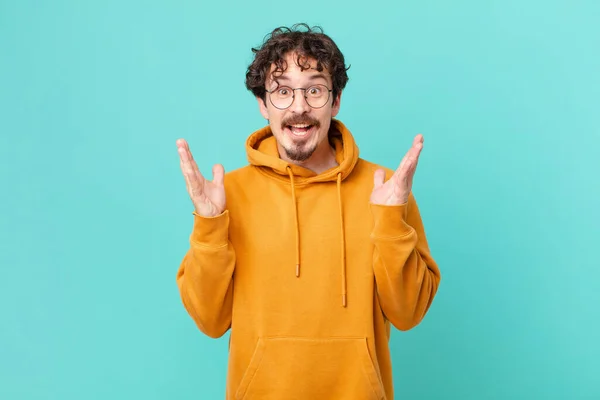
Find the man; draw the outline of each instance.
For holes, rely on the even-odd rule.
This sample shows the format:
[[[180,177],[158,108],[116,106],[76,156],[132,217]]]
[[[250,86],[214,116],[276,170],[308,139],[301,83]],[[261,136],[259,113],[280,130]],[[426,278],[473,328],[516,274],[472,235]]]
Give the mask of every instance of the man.
[[[260,111],[269,125],[251,134],[246,143],[249,165],[224,175],[223,166],[215,165],[211,182],[199,172],[186,141],[177,140],[183,175],[195,210],[189,249],[178,270],[177,281],[184,306],[202,332],[217,339],[231,328],[229,364],[226,392],[226,399],[350,399],[393,399],[392,369],[388,344],[391,324],[401,331],[411,329],[423,319],[438,289],[441,274],[431,255],[417,205],[410,189],[424,139],[418,134],[395,172],[361,159],[352,134],[344,124],[335,118],[340,108],[342,91],[348,79],[343,55],[333,41],[321,32],[302,25],[276,29],[255,53],[255,59],[247,70],[246,84],[257,99]]]

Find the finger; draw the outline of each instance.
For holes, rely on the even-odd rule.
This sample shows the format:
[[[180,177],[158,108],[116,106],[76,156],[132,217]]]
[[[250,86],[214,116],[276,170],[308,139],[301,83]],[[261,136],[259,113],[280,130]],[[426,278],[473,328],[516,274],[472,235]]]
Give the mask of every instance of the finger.
[[[190,149],[188,144],[186,147],[187,154],[189,158],[191,167],[194,172],[197,176],[198,179],[202,181],[204,180],[204,178],[200,172],[200,171],[194,157],[193,156]]]
[[[418,134],[415,138],[413,145],[413,148],[415,148],[417,157],[419,157],[418,156],[422,150],[424,145],[424,139],[422,134]]]
[[[179,139],[177,142],[178,150],[181,159],[185,166],[190,168],[192,172],[193,172],[203,179],[196,162],[189,148],[189,144],[183,139]]]
[[[412,154],[413,161],[411,167],[412,169],[416,169],[417,163],[418,165],[419,158],[423,148],[424,139],[422,134],[418,134],[415,138],[413,148],[413,156]]]
[[[395,170],[394,176],[397,180],[398,184],[407,179],[410,173],[411,168],[413,164],[413,159],[409,151],[404,157],[400,165],[396,171]]]
[[[186,184],[189,194],[193,197],[201,193],[204,179],[190,153],[187,149],[183,147],[179,147],[178,151],[180,155],[181,163],[180,161],[181,168]]]
[[[411,153],[408,158],[405,168],[406,169],[408,173],[415,170],[418,163],[419,158],[421,150],[421,148],[417,148],[415,149],[411,149]]]
[[[184,149],[179,149],[180,161],[180,166],[186,185],[187,190],[191,195],[191,190],[194,185],[193,181],[195,180],[195,174],[193,170],[190,165],[189,159]]]
[[[424,141],[424,139],[423,135],[419,133],[420,134],[417,134],[413,140],[413,147],[417,146],[420,143],[422,145]]]
[[[379,169],[375,171],[374,176],[374,189],[376,189],[380,187],[384,184],[385,178],[385,172],[383,169]]]
[[[183,162],[180,163],[180,164],[187,190],[190,195],[191,195],[192,191],[191,192],[192,183],[189,175],[186,171],[186,167],[185,167]]]
[[[192,165],[193,167],[195,163],[195,161],[190,150],[189,145],[187,141],[183,139],[178,139],[176,142],[180,155],[187,155],[187,157]]]
[[[190,157],[189,148],[187,142],[183,139],[178,139],[176,142],[178,153],[182,162],[187,162]]]
[[[394,174],[395,175],[404,175],[407,168],[409,162],[410,162],[411,153],[412,147],[404,156],[401,161],[398,168],[396,170]]]
[[[183,169],[181,170],[186,174],[193,174],[194,172],[194,168],[193,161],[191,157],[191,154],[184,148],[181,147],[177,149],[180,157],[180,161]]]
[[[217,164],[213,166],[213,183],[219,186],[223,186],[224,184],[224,168],[221,164]]]
[[[418,158],[423,147],[424,139],[422,134],[417,134],[413,140],[412,146],[408,153],[409,153],[411,158],[416,159],[414,158]]]
[[[187,159],[191,162],[193,161],[193,157],[189,148],[189,145],[186,140],[180,139],[177,142],[177,144],[178,150],[181,155],[187,156]]]
[[[399,175],[404,179],[409,179],[412,174],[413,174],[415,169],[418,162],[418,153],[412,152],[412,151],[408,153],[406,159],[400,170]]]
[[[412,169],[416,168],[421,151],[422,151],[424,138],[422,134],[417,134],[414,139],[412,147],[411,147],[402,160],[398,170],[399,174],[405,174]]]
[[[178,148],[185,148],[187,147],[187,143],[185,139],[181,138],[176,140],[176,144]]]
[[[178,139],[176,142],[179,154],[180,154],[180,158],[185,162],[190,162],[194,159],[193,158],[189,149],[189,145],[185,139]]]

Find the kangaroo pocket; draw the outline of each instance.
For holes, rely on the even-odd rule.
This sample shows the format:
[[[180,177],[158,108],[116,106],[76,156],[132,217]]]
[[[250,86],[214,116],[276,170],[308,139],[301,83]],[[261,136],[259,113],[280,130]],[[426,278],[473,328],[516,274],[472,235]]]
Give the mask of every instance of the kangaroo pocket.
[[[366,338],[328,338],[324,339],[278,337],[274,338],[259,338],[255,351],[239,385],[236,395],[237,400],[259,399],[264,400],[319,400],[323,399],[366,400],[381,400],[385,398],[384,390],[369,353]]]

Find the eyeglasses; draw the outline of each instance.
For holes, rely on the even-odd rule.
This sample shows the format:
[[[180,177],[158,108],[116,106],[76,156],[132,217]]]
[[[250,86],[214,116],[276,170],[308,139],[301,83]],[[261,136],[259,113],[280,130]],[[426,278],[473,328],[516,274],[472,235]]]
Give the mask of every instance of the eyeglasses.
[[[293,89],[286,86],[281,86],[272,91],[266,91],[269,95],[270,100],[273,106],[279,109],[287,109],[292,105],[295,97],[295,90],[303,90],[306,101],[309,106],[316,109],[321,108],[326,105],[329,99],[332,89],[330,89],[324,85],[314,85],[307,88],[297,88]]]

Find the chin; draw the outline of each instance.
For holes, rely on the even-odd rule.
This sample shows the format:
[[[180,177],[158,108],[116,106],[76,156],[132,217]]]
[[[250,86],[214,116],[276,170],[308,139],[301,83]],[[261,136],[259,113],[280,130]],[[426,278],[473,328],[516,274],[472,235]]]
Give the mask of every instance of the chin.
[[[285,149],[287,157],[292,161],[301,163],[307,161],[313,154],[315,150],[315,147],[309,148],[287,148]]]

